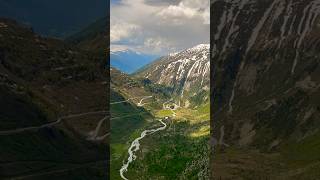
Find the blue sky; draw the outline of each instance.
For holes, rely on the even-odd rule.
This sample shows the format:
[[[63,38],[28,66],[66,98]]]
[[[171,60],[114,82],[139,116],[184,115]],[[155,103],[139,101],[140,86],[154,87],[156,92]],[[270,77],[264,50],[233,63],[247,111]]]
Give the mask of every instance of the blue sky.
[[[111,30],[110,34],[111,42],[111,51],[129,49],[150,54],[164,55],[173,52],[179,51],[203,43],[209,43],[210,37],[209,19],[210,11],[210,0],[111,0]]]

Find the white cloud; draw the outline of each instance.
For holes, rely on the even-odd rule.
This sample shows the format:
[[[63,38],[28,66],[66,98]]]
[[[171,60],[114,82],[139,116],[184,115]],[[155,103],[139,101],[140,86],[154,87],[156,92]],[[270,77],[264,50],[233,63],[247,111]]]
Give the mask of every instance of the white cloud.
[[[202,14],[203,22],[205,24],[209,25],[210,23],[210,8],[208,8],[210,7],[206,8]]]
[[[204,24],[209,24],[210,13],[209,8],[210,10],[209,1],[207,0],[183,0],[177,5],[171,5],[168,7],[160,11],[158,14],[161,18],[167,21],[169,20],[170,21],[179,25],[183,23],[183,21],[189,20],[193,18],[200,18],[202,19]]]
[[[210,31],[209,25],[210,13],[209,0],[164,0],[160,3],[161,0],[123,0],[119,3],[115,4],[111,4],[111,45],[124,45],[131,49],[146,53],[161,54],[161,55],[169,53],[173,51],[185,49],[201,43],[209,43]]]
[[[130,50],[130,47],[129,47],[125,45],[112,45],[111,43],[110,50],[112,52],[116,52],[121,51]]]
[[[137,25],[124,22],[111,20],[110,38],[111,42],[112,43],[121,41],[121,40],[130,38],[135,35],[137,35],[140,30],[140,27]]]
[[[170,5],[169,7],[160,11],[158,15],[167,19],[171,17],[176,18],[182,18],[187,17],[185,18],[190,18],[194,17],[197,13],[194,9],[187,7],[186,7],[182,4],[181,4],[178,6]]]
[[[168,52],[176,51],[175,45],[170,42],[170,40],[164,38],[158,37],[152,37],[154,38],[149,38],[145,39],[144,43],[144,47],[149,50],[151,50],[156,53],[161,53],[159,54],[166,52],[170,51]]]

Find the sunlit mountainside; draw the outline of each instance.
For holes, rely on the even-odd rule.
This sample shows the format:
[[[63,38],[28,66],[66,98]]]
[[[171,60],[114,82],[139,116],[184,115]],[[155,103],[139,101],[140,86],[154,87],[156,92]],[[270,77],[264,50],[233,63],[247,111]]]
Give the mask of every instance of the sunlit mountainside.
[[[145,66],[138,71],[131,75],[126,74],[116,69],[111,68],[111,105],[110,103],[112,117],[111,120],[111,179],[117,179],[134,178],[153,179],[163,177],[167,179],[192,178],[209,178],[209,137],[210,132],[209,121],[210,116],[209,95],[209,45],[200,45],[181,52],[163,57]],[[128,148],[137,158],[131,161],[128,153]],[[143,135],[144,131],[148,135]],[[202,156],[206,153],[208,156]]]

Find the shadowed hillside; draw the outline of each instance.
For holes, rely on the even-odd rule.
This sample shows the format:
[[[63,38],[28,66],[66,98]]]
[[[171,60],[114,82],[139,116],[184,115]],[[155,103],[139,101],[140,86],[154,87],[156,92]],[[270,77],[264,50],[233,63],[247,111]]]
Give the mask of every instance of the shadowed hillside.
[[[33,30],[9,19],[0,19],[0,102],[0,142],[1,146],[0,153],[0,178],[47,179],[104,179],[107,175],[107,137],[108,133],[106,128],[108,124],[105,118],[107,114],[106,109],[107,105],[105,70],[105,57],[100,54],[83,50],[56,39],[44,38],[34,33]]]
[[[318,1],[287,0],[283,1],[274,0],[260,1],[228,1],[220,0],[214,2],[211,8],[212,16],[211,33],[212,37],[211,50],[212,74],[213,84],[211,84],[213,97],[212,141],[216,148],[212,160],[214,177],[225,179],[317,179],[319,175],[319,132],[320,125],[319,120],[319,50],[319,19],[320,5]]]

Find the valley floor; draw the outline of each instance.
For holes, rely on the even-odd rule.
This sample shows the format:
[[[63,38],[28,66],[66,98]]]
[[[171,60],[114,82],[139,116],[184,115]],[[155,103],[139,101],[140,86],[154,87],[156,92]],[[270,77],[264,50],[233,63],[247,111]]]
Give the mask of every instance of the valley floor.
[[[166,125],[166,129],[146,136],[140,140],[140,149],[134,153],[137,158],[129,164],[128,171],[124,172],[124,176],[129,179],[209,179],[209,147],[208,143],[209,139],[209,105],[204,106],[196,109],[189,109],[179,108],[175,110],[153,108],[152,103],[153,99],[146,100],[145,108],[135,106],[135,103],[127,104],[118,104],[111,107],[111,113],[113,117],[130,113],[134,115],[131,117],[125,116],[125,118],[115,119],[111,119],[111,179],[121,179],[119,171],[123,164],[127,162],[128,156],[128,150],[133,140],[140,136],[140,133],[146,129],[155,129],[162,126],[158,119],[162,119]],[[118,110],[124,106],[130,107],[131,111],[122,112]],[[142,103],[136,100],[136,104]],[[145,111],[149,112],[151,114],[145,114]]]

